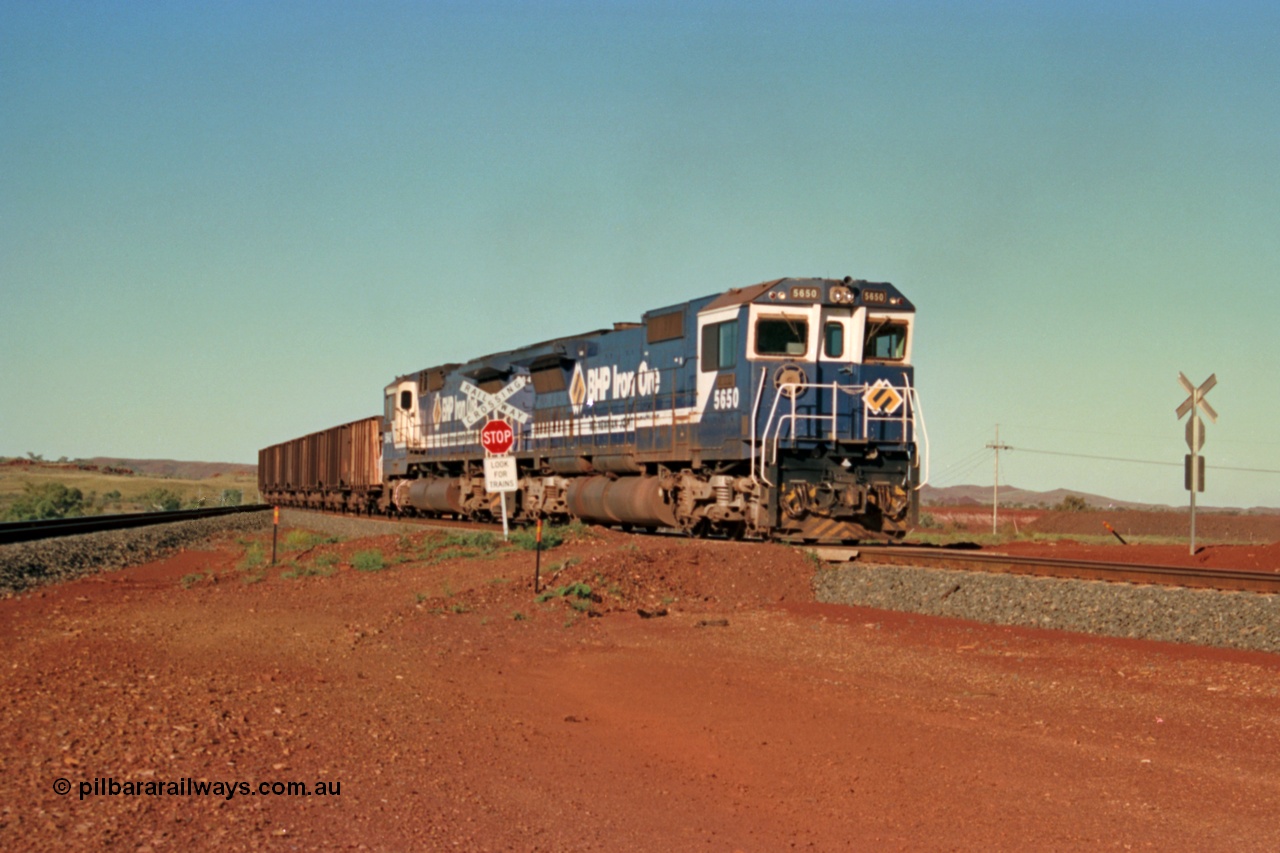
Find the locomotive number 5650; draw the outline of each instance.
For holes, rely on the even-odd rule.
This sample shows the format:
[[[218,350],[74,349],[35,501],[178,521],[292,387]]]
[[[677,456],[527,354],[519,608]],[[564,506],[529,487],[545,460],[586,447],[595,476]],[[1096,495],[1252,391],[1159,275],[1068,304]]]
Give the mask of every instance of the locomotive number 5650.
[[[738,408],[740,398],[739,389],[736,387],[717,389],[714,391],[713,402],[713,408],[717,410],[735,409]]]

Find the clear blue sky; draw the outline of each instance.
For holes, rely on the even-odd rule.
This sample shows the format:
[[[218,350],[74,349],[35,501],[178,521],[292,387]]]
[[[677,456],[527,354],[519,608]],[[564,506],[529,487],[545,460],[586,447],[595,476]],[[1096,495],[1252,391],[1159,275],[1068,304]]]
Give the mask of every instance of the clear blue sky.
[[[24,2],[0,1],[0,454],[150,457],[253,462],[258,447],[380,411],[382,387],[399,373],[631,319],[649,308],[780,276],[850,276],[895,282],[919,307],[916,359],[937,484],[990,483],[993,431],[1018,450],[1001,456],[1002,482],[1033,490],[1066,487],[1127,499],[1183,504],[1179,370],[1198,383],[1216,372],[1218,424],[1207,427],[1208,505],[1280,505],[1280,474],[1213,470],[1213,465],[1280,470],[1280,350],[1275,331],[1280,312],[1280,7],[1273,3],[832,3]],[[1178,463],[1176,467],[1042,454],[1033,450]]]

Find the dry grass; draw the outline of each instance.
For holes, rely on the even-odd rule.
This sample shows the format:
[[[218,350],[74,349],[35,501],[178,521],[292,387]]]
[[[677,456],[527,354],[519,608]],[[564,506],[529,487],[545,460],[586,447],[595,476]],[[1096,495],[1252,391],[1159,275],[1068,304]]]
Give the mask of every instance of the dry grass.
[[[155,489],[166,489],[178,495],[185,505],[194,499],[203,498],[207,506],[216,505],[224,489],[239,489],[242,494],[242,504],[255,503],[258,498],[256,478],[246,474],[228,474],[200,479],[167,478],[138,475],[131,476],[51,467],[0,466],[0,516],[24,491],[24,483],[42,484],[56,482],[81,491],[89,505],[91,495],[101,496],[114,491],[120,493],[120,503],[107,508],[107,512],[131,512],[149,509],[139,502],[139,497]]]

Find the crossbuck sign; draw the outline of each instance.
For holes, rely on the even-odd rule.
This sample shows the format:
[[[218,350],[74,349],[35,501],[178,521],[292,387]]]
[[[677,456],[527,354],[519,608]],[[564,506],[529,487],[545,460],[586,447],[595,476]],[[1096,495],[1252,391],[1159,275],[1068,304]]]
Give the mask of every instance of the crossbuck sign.
[[[1189,448],[1193,454],[1197,454],[1204,444],[1203,425],[1198,415],[1198,410],[1203,411],[1210,421],[1216,423],[1218,419],[1217,413],[1203,397],[1216,385],[1216,374],[1212,374],[1197,389],[1180,371],[1179,382],[1189,394],[1188,398],[1179,406],[1176,413],[1179,420],[1190,412],[1191,416],[1187,423],[1186,440]]]
[[[1190,554],[1195,555],[1195,519],[1196,493],[1204,489],[1203,461],[1199,454],[1204,442],[1203,425],[1198,414],[1202,411],[1212,422],[1217,423],[1218,415],[1203,397],[1216,385],[1216,374],[1212,374],[1198,387],[1194,386],[1181,371],[1178,376],[1179,383],[1190,395],[1175,411],[1179,420],[1190,413],[1186,429],[1186,440],[1190,452],[1185,459],[1185,484],[1190,493]]]
[[[529,414],[506,402],[529,383],[528,376],[516,375],[510,383],[495,393],[489,393],[470,383],[463,382],[460,389],[467,399],[467,405],[462,420],[467,427],[472,428],[489,417],[504,418],[511,422],[523,424],[529,420]]]

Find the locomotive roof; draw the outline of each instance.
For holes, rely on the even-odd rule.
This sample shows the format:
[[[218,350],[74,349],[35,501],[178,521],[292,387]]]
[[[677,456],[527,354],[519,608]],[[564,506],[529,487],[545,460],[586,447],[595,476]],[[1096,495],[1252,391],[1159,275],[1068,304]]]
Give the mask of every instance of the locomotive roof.
[[[514,364],[528,365],[553,356],[572,358],[573,344],[591,340],[610,334],[639,327],[642,323],[616,323],[614,329],[602,329],[550,339],[545,341],[474,358],[461,364],[455,363],[439,365],[397,377],[396,382],[433,371],[449,372],[460,369],[469,374],[490,370],[504,373]],[[780,284],[789,283],[800,285],[819,282],[843,284],[860,288],[870,286],[887,290],[902,300],[900,310],[913,310],[913,306],[893,285],[886,283],[874,283],[848,277],[843,279],[797,278],[784,277],[740,288],[735,288],[644,312],[642,320],[691,309],[695,312],[723,308],[750,303],[762,297]]]

